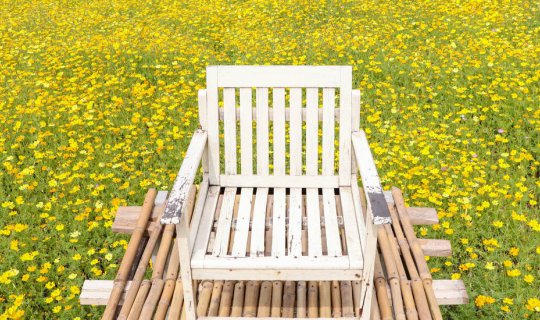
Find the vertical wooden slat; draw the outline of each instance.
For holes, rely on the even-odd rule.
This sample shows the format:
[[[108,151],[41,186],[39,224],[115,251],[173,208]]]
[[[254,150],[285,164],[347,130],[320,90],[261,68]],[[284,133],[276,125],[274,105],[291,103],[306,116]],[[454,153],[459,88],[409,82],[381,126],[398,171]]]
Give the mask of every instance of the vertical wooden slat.
[[[325,224],[327,247],[327,252],[328,256],[342,256],[341,242],[338,225],[334,189],[328,189],[324,188],[323,191],[323,207]]]
[[[260,318],[266,318],[270,316],[272,297],[272,282],[270,281],[264,281],[261,285],[259,300],[258,304],[257,317]]]
[[[193,247],[193,256],[200,260],[205,255],[207,250],[209,238],[211,233],[214,219],[214,215],[218,204],[220,189],[218,186],[210,186],[203,210],[197,238]]]
[[[265,237],[260,235],[263,235],[265,231],[266,210],[268,194],[269,188],[257,188],[255,202],[253,208],[253,214],[252,229],[251,233],[255,236],[251,236],[250,256],[264,256],[265,246]]]
[[[321,232],[320,216],[319,205],[319,200],[318,189],[314,188],[307,188],[306,193],[306,201],[308,232],[308,255],[312,257],[317,257],[322,255]]]
[[[318,303],[318,282],[316,281],[309,281],[308,284],[308,301],[307,308],[308,318],[316,318],[319,316]]]
[[[346,239],[351,266],[358,266],[363,264],[362,259],[362,252],[359,240],[358,228],[356,224],[355,209],[353,202],[351,191],[351,188],[344,188],[340,188],[341,201],[345,232]]]
[[[296,286],[295,282],[291,281],[286,281],[285,284],[284,289],[283,302],[282,317],[287,318],[292,318],[294,314],[294,309],[296,297]]]
[[[235,284],[234,281],[226,281],[224,284],[221,297],[218,316],[221,317],[227,317],[230,315],[231,311],[231,303],[232,303]]]
[[[224,88],[223,91],[224,115],[224,142],[225,164],[225,174],[236,174],[237,170],[237,159],[236,154],[237,150],[236,145],[236,113],[235,88]]]
[[[302,175],[302,104],[302,89],[298,88],[291,88],[290,91],[290,175],[295,176]]]
[[[216,67],[207,67],[207,110],[208,142],[208,148],[209,150],[208,155],[209,173],[210,185],[219,185],[219,177],[220,173],[219,160],[220,159],[219,152],[219,124],[218,90],[217,83],[218,79]]]
[[[335,88],[323,88],[323,129],[322,146],[323,150],[322,161],[322,171],[323,175],[334,175],[334,160],[335,154],[334,150],[335,130],[334,126],[335,122]]]
[[[296,313],[297,318],[305,318],[306,316],[306,307],[307,289],[307,285],[306,281],[299,281],[297,284],[297,314]]]
[[[233,244],[232,255],[236,257],[246,257],[246,251],[248,234],[251,217],[252,201],[253,192],[253,188],[242,188],[241,191],[240,201],[236,226],[236,230],[234,239]]]
[[[275,188],[274,191],[273,216],[272,219],[272,256],[277,257],[285,255],[285,250],[286,232],[285,228],[286,212],[286,188]]]
[[[253,175],[253,141],[252,137],[253,133],[252,108],[252,92],[251,88],[240,88],[240,120],[241,162],[241,171],[242,175]]]
[[[226,188],[225,191],[216,233],[216,237],[214,242],[213,251],[213,256],[222,256],[227,255],[232,219],[233,215],[236,192],[236,188]]]
[[[273,157],[274,175],[279,176],[285,175],[285,155],[286,151],[285,146],[285,92],[284,88],[274,88],[273,91]]]
[[[208,131],[208,127],[207,122],[208,121],[207,114],[207,89],[202,89],[198,91],[198,100],[199,124],[203,130]],[[206,145],[202,157],[201,161],[201,165],[203,169],[203,173],[207,176],[209,171],[208,162],[208,145]]]
[[[306,174],[311,176],[318,175],[318,88],[307,88],[306,91],[306,157]]]
[[[218,316],[219,307],[221,298],[224,281],[216,280],[214,283],[211,298],[209,307],[208,311],[208,315],[209,317],[213,317]]]
[[[257,138],[257,175],[268,175],[269,169],[269,125],[268,102],[268,88],[256,88],[256,110],[257,122],[256,126]]]
[[[302,255],[302,189],[298,188],[291,188],[290,192],[289,203],[289,223],[287,245],[288,243],[288,256],[298,257]]]
[[[281,309],[283,293],[283,282],[281,281],[273,281],[271,308],[271,317],[280,317],[281,315]]]
[[[350,186],[351,172],[351,126],[352,122],[351,111],[352,69],[351,67],[341,67],[341,83],[339,95],[340,95],[340,106],[339,151],[339,181],[341,186]]]
[[[232,306],[230,317],[241,317],[243,309],[244,303],[245,284],[244,281],[240,281],[235,285],[234,292]]]

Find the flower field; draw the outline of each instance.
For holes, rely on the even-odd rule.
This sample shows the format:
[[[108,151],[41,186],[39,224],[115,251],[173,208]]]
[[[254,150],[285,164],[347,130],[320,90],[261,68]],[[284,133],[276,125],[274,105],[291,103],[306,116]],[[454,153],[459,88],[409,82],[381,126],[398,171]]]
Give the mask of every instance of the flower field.
[[[450,239],[455,252],[451,258],[432,258],[429,263],[435,278],[464,279],[472,302],[466,306],[443,307],[443,314],[450,319],[540,319],[540,7],[536,1],[287,1],[249,1],[24,0],[0,2],[0,319],[98,319],[103,308],[78,306],[78,298],[84,278],[113,279],[127,243],[127,237],[113,234],[110,229],[117,206],[141,203],[148,188],[170,189],[192,132],[198,126],[196,92],[205,85],[205,66],[211,64],[314,64],[354,66],[354,87],[362,90],[362,125],[368,134],[384,187],[400,186],[409,205],[437,207],[441,224],[416,229],[424,237]]]

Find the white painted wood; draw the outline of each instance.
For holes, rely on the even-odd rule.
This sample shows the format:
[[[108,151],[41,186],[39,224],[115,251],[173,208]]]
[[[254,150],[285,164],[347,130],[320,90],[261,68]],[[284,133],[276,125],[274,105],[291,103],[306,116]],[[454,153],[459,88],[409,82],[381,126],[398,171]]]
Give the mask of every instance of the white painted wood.
[[[323,191],[323,211],[325,223],[326,238],[327,244],[327,256],[342,256],[341,242],[338,225],[334,189],[324,188]]]
[[[377,230],[379,226],[373,223],[373,216],[370,211],[371,209],[368,205],[366,216],[366,230],[365,245],[363,250],[364,256],[364,267],[362,273],[363,274],[362,279],[368,279],[363,282],[360,298],[361,297],[360,301],[364,301],[365,304],[366,294],[369,298],[369,294],[367,291],[374,285],[373,279],[375,259],[377,252]]]
[[[200,130],[195,131],[179,171],[168,199],[166,207],[161,220],[161,224],[178,224],[185,208],[184,204],[186,203],[189,191],[192,185],[199,167],[208,136],[207,132],[199,129]]]
[[[330,176],[334,175],[334,161],[335,153],[334,149],[335,131],[335,118],[334,114],[335,106],[335,88],[323,88],[323,111],[322,123],[323,128],[322,145],[323,152],[322,159],[322,171],[323,175]]]
[[[236,257],[245,257],[250,223],[251,218],[252,204],[253,192],[253,188],[242,188],[240,198],[238,213],[234,238],[232,251],[232,255]]]
[[[334,113],[333,117],[335,122],[339,123],[340,119],[339,115],[340,111],[340,108],[334,108]],[[269,121],[275,121],[274,108],[269,108]],[[285,108],[285,120],[290,122],[290,112],[291,114],[290,108]],[[224,121],[224,108],[219,108],[219,116],[220,120]],[[307,108],[301,108],[302,116],[304,123],[305,121],[307,112]],[[323,120],[323,110],[319,108],[318,113],[318,120],[321,121]],[[256,108],[252,108],[252,117],[256,119]],[[240,110],[237,110],[237,118],[240,118]],[[326,89],[333,90],[333,88],[324,88]]]
[[[306,188],[306,210],[308,229],[308,255],[311,257],[319,257],[322,255],[321,232],[320,213],[319,200],[318,189],[314,188]]]
[[[197,279],[241,280],[250,280],[261,281],[268,280],[299,281],[309,280],[318,281],[349,280],[360,280],[361,276],[357,270],[353,270],[346,268],[340,268],[334,267],[330,269],[307,270],[305,269],[293,269],[284,271],[284,269],[234,269],[229,268],[219,269],[209,269],[192,268],[192,278]]]
[[[356,131],[360,130],[360,114],[361,106],[360,108],[361,102],[361,94],[360,90],[352,90],[352,98],[351,102],[352,110],[352,128],[351,128],[353,132]]]
[[[226,187],[278,187],[301,188],[311,187],[315,186],[323,188],[332,188],[339,187],[338,176],[285,176],[283,177],[275,176],[253,175],[255,176],[237,175],[220,175],[221,186]]]
[[[180,219],[180,223],[176,225],[176,230],[177,236],[176,240],[178,245],[179,260],[180,266],[180,276],[182,280],[184,299],[184,305],[187,319],[195,319],[196,315],[195,309],[197,304],[196,299],[196,292],[193,287],[193,281],[190,262],[191,256],[189,240],[189,227],[187,215],[183,215]]]
[[[252,92],[251,88],[240,88],[240,129],[241,151],[240,149],[241,157],[241,171],[242,175],[253,175],[253,141],[252,134],[253,136],[252,107]]]
[[[253,208],[252,231],[250,251],[250,256],[254,257],[264,256],[265,248],[265,239],[264,235],[266,222],[266,210],[269,188],[257,188],[255,202]]]
[[[280,257],[285,256],[285,250],[286,232],[285,228],[286,220],[286,188],[275,188],[274,191],[273,212],[272,219],[272,257]]]
[[[363,253],[365,249],[366,237],[365,212],[364,214],[363,210],[360,195],[360,190],[357,183],[357,177],[355,173],[351,178],[352,183],[351,187],[351,191],[354,205],[355,215],[358,227],[359,237],[360,235],[360,241]]]
[[[302,189],[298,188],[290,188],[289,206],[288,237],[287,239],[288,255],[294,257],[298,257],[302,256],[302,198]]]
[[[237,159],[236,154],[237,150],[236,141],[236,109],[235,88],[223,88],[223,100],[225,113],[224,116],[224,143],[225,165],[225,174],[237,174]]]
[[[256,120],[257,146],[257,175],[268,175],[269,171],[269,132],[268,109],[268,88],[256,88],[256,102],[257,116]]]
[[[206,95],[207,109],[207,122],[206,124],[208,128],[208,155],[209,177],[211,185],[219,185],[220,164],[219,135],[219,114],[217,76],[217,69],[208,67],[207,70],[207,90]]]
[[[208,192],[201,217],[197,234],[195,238],[195,243],[193,247],[192,255],[193,259],[197,258],[202,259],[206,253],[211,232],[214,220],[214,216],[219,198],[220,188],[219,186],[210,186]]]
[[[214,241],[213,250],[213,255],[219,257],[227,255],[228,251],[230,234],[232,221],[236,194],[237,188],[225,188],[222,205],[220,210],[220,214],[218,220],[218,224],[216,232],[216,236]]]
[[[273,121],[273,165],[274,169],[273,172],[275,176],[284,176],[286,172],[286,165],[285,156],[286,152],[285,143],[285,92],[284,88],[274,88],[273,91]]]
[[[362,252],[355,213],[355,209],[351,192],[351,188],[343,187],[340,189],[340,193],[342,210],[348,253],[351,264],[351,268],[361,269],[363,265],[363,261]]]
[[[197,260],[192,262],[192,269],[204,268],[213,269],[226,269],[226,268],[242,270],[256,269],[260,271],[264,269],[298,270],[337,269],[350,269],[350,260],[348,256],[336,257],[321,256],[315,257],[311,257],[305,256],[296,258],[287,256],[241,257],[234,257],[230,256],[224,257],[218,257],[210,255],[206,255],[202,261]]]
[[[191,219],[190,225],[189,245],[190,251],[191,253],[193,249],[195,244],[196,237],[199,229],[201,219],[208,193],[209,187],[209,181],[207,176],[203,176],[203,180],[199,186],[199,188],[196,201]]]
[[[218,87],[336,87],[340,86],[342,82],[343,70],[351,71],[351,66],[208,66],[207,73],[211,70],[216,69],[218,77]]]
[[[302,116],[301,112],[302,100],[302,90],[298,88],[292,88],[290,91],[290,106],[291,114],[289,134],[290,134],[290,172],[291,176],[298,176],[302,175]]]
[[[341,82],[339,95],[340,97],[340,109],[339,150],[339,178],[341,186],[350,186],[351,164],[351,129],[352,119],[351,112],[352,68],[350,67],[341,69]]]
[[[314,176],[318,175],[318,146],[319,142],[318,133],[318,88],[306,88],[306,104],[307,108],[306,127],[306,175],[310,176]]]
[[[380,182],[376,167],[371,153],[367,139],[363,130],[352,133],[352,140],[356,161],[358,165],[361,176],[363,186],[369,206],[373,214],[373,223],[378,224],[388,224],[392,222],[390,215]]]

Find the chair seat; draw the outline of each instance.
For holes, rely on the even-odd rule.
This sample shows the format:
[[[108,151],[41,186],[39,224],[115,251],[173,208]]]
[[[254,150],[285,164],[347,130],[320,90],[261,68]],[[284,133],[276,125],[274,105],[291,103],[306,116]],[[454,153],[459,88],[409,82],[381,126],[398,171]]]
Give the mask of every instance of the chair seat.
[[[339,278],[348,277],[358,278],[358,271],[363,268],[361,237],[365,237],[359,199],[354,199],[350,187],[332,188],[244,188],[212,186],[209,191],[194,246],[191,263],[194,278],[203,277],[208,280],[208,273],[203,270],[226,270],[235,274],[235,280],[239,276],[263,278],[282,279],[279,275],[261,275],[261,271],[275,270],[275,273],[286,273],[291,270],[300,270],[306,273],[328,270],[352,271],[343,273]],[[218,271],[215,278],[226,279],[221,275]],[[320,274],[325,279],[329,279],[329,274]]]

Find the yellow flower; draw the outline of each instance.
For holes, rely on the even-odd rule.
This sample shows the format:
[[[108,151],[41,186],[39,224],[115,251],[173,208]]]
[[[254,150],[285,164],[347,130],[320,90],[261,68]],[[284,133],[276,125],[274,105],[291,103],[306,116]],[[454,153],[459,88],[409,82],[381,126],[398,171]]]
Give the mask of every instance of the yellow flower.
[[[503,306],[501,306],[501,310],[505,312],[510,312],[510,310],[509,306],[505,305]]]
[[[503,301],[503,303],[511,305],[513,305],[513,299],[511,298],[504,298]]]
[[[509,254],[513,256],[517,256],[519,253],[520,249],[515,247],[513,247],[509,250]]]
[[[459,273],[454,273],[451,275],[451,279],[453,280],[457,280],[461,278],[461,274]]]
[[[78,254],[76,254],[71,258],[76,261],[81,260],[81,255],[77,253]]]
[[[489,296],[480,295],[476,297],[475,301],[475,305],[480,308],[484,307],[487,304],[491,304],[495,302],[496,300],[493,298]]]
[[[533,275],[528,274],[524,276],[524,281],[528,283],[532,283],[534,280],[535,279]]]
[[[491,224],[495,227],[500,228],[505,224],[501,221],[497,220],[498,221],[495,221]]]
[[[511,269],[513,270],[507,270],[507,275],[510,277],[517,277],[521,275],[521,274],[520,270],[516,269]]]
[[[540,300],[536,298],[532,298],[527,301],[526,308],[531,311],[538,312],[540,312]]]
[[[53,282],[49,282],[44,286],[48,289],[51,289],[55,287],[55,283]]]
[[[495,268],[492,262],[487,262],[485,266],[485,269],[490,270],[494,270]]]

